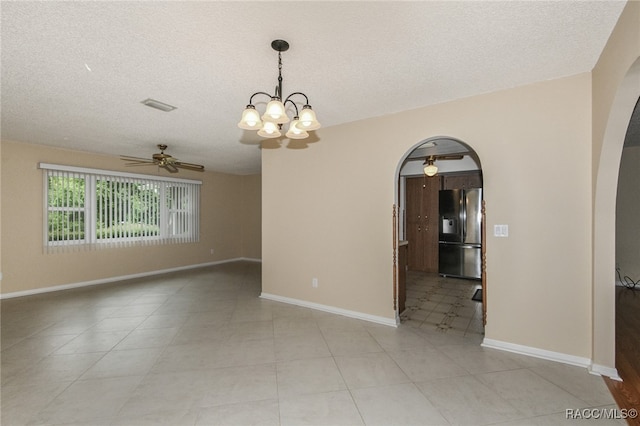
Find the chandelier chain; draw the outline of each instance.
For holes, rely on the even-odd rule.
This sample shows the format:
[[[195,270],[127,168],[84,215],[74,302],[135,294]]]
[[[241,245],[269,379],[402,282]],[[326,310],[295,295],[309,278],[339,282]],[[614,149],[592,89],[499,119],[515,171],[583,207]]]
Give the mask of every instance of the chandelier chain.
[[[284,95],[283,96],[282,89],[282,80],[283,82],[282,73],[282,64],[281,53],[279,50],[278,55],[278,70],[279,68],[278,85],[277,90],[276,97],[280,98],[280,100],[282,100]]]

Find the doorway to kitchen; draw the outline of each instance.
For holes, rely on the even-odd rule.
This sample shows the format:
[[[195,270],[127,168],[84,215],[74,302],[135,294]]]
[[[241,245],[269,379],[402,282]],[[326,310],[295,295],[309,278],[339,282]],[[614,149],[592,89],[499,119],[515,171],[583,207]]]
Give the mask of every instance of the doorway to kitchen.
[[[616,229],[615,241],[616,271],[617,281],[615,291],[615,366],[622,381],[606,380],[619,407],[625,409],[635,408],[640,400],[640,266],[637,261],[637,255],[640,251],[640,220],[637,213],[640,203],[637,181],[640,177],[640,170],[637,166],[640,162],[640,96],[637,101],[626,132],[621,157],[618,180],[615,223]]]
[[[621,160],[626,133],[632,116],[640,95],[640,58],[637,58],[629,69],[618,87],[610,109],[597,164],[595,186],[593,240],[593,350],[591,371],[608,377],[618,378],[618,372],[615,367],[616,349],[615,329],[616,311],[615,301],[616,287],[616,276],[615,272],[616,262],[616,201]],[[628,270],[624,274],[632,272]]]
[[[401,322],[426,330],[481,338],[484,333],[486,297],[485,280],[483,184],[482,173],[479,157],[469,145],[457,139],[449,137],[433,137],[420,142],[410,149],[400,161],[397,172],[397,242],[399,254],[398,259],[398,313]]]

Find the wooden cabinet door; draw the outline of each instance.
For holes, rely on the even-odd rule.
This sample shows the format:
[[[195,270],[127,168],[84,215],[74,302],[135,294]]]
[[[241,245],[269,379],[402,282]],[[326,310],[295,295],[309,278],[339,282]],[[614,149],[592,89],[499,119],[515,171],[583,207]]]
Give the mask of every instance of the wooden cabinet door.
[[[423,191],[422,204],[422,208],[424,216],[423,241],[424,249],[423,257],[424,265],[424,271],[429,272],[438,272],[439,264],[439,258],[438,254],[439,250],[439,194],[440,180],[435,177],[426,177]]]
[[[408,252],[408,269],[429,272],[438,272],[438,193],[440,185],[438,176],[434,177],[419,177],[406,179],[406,237],[409,243]]]
[[[408,244],[407,262],[409,270],[423,270],[423,266],[424,248],[422,238],[423,219],[422,206],[422,178],[406,178],[406,237]]]

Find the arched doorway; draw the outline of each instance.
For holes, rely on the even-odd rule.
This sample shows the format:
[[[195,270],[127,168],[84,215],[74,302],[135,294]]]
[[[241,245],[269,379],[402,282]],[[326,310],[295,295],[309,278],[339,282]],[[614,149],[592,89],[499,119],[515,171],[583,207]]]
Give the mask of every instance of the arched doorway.
[[[596,373],[618,379],[618,373],[614,367],[615,363],[615,221],[616,198],[619,168],[626,131],[640,92],[640,57],[630,68],[617,90],[608,119],[597,169],[594,204],[593,301],[593,361],[591,369]]]
[[[484,334],[485,303],[483,303],[484,269],[483,197],[482,170],[477,153],[465,142],[445,135],[423,140],[411,147],[400,160],[396,172],[396,242],[398,246],[398,277],[399,287],[397,312],[400,321],[422,328],[465,335],[472,334],[479,338]]]

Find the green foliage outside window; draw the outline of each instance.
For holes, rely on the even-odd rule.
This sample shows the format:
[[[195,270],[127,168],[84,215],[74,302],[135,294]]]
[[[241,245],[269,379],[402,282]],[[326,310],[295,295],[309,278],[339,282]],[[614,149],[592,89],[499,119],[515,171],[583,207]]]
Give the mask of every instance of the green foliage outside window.
[[[159,236],[159,196],[157,186],[153,184],[111,181],[98,179],[96,183],[97,201],[97,239],[149,236]]]
[[[103,170],[51,165],[42,163],[45,170],[45,247],[90,246],[96,244],[102,247],[118,247],[147,242],[162,244],[192,242],[198,241],[199,231],[199,212],[200,182],[177,179],[169,179],[125,173],[109,173]]]
[[[85,219],[84,215],[85,199],[85,178],[55,177],[48,177],[48,205],[49,209],[48,220],[48,235],[49,241],[80,240],[84,239],[85,235]]]
[[[159,235],[159,195],[157,186],[153,184],[111,181],[98,179],[96,183],[96,206],[97,210],[96,231],[96,239],[115,238],[125,238]],[[82,240],[85,238],[85,204],[86,182],[84,178],[75,178],[54,176],[48,178],[48,241]]]

